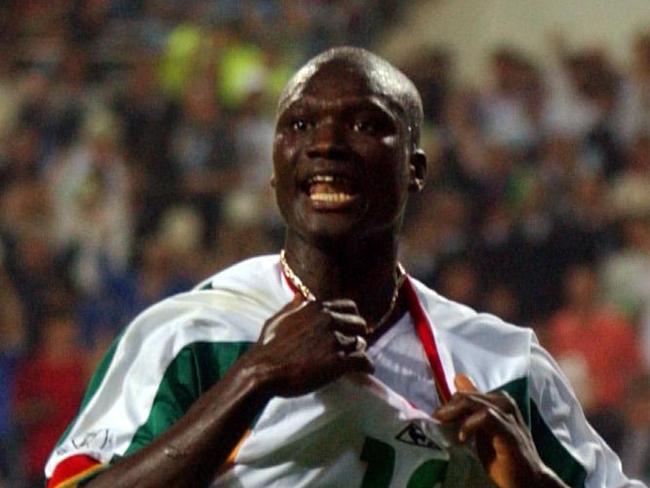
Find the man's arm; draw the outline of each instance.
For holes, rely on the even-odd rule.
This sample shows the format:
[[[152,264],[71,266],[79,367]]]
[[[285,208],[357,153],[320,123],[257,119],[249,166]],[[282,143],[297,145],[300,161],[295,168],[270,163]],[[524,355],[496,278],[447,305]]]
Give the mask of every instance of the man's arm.
[[[293,396],[312,391],[349,371],[372,371],[372,365],[365,354],[356,352],[352,344],[344,345],[333,332],[337,331],[347,337],[353,338],[364,333],[365,324],[352,302],[343,300],[325,303],[294,300],[267,321],[258,342],[231,367],[224,377],[199,398],[183,417],[167,431],[144,448],[104,471],[86,485],[93,488],[123,486],[155,487],[164,486],[199,486],[208,484],[216,475],[258,414],[274,395]]]
[[[245,354],[226,374],[222,379],[196,401],[187,413],[172,427],[149,445],[103,472],[85,486],[94,487],[139,486],[203,486],[209,482],[245,433],[255,416],[270,398],[270,392],[265,387],[265,380],[255,367],[246,365],[247,359]]]

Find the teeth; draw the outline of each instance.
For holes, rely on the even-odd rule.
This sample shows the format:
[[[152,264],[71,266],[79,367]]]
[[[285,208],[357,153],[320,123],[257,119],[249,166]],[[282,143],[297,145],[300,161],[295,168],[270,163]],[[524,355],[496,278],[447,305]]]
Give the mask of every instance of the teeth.
[[[314,201],[330,202],[339,203],[346,202],[352,199],[353,197],[345,193],[317,193],[310,195],[310,199]]]
[[[334,176],[328,175],[318,175],[311,178],[310,178],[309,182],[312,183],[331,183],[335,181],[335,180]]]
[[[305,190],[309,197],[313,202],[330,203],[343,203],[353,200],[355,192],[352,187],[352,183],[348,181],[347,177],[331,174],[319,174],[309,178],[307,186]]]

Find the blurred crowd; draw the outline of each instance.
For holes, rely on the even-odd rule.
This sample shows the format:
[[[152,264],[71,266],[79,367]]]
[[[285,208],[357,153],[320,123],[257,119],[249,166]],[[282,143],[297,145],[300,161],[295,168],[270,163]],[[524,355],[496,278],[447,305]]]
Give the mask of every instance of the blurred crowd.
[[[284,232],[269,185],[275,99],[293,70],[312,55],[334,44],[373,46],[386,26],[400,14],[400,1],[143,0],[26,0],[0,3],[0,390],[0,486],[39,486],[44,459],[77,409],[90,375],[117,334],[141,310],[164,297],[189,288],[221,268],[251,255],[278,251]],[[426,122],[422,141],[431,161],[427,187],[412,203],[404,226],[401,258],[407,270],[448,297],[535,331],[569,377],[592,423],[622,457],[629,475],[650,479],[650,55],[650,33],[638,33],[628,65],[610,58],[606,49],[571,49],[558,34],[551,39],[553,55],[540,61],[511,45],[492,50],[485,80],[470,87],[454,79],[455,56],[443,48],[422,48],[395,62],[414,80],[424,98]]]

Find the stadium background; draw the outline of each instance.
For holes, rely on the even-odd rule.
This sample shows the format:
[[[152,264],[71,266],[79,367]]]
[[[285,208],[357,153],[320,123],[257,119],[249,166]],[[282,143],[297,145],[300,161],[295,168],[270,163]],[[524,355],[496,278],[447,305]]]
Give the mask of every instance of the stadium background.
[[[519,0],[342,1],[200,0],[4,0],[0,8],[0,486],[39,486],[43,460],[74,412],[91,371],[120,329],[140,310],[163,297],[188,288],[216,270],[251,255],[278,251],[283,233],[269,187],[274,102],[287,76],[310,56],[330,46],[348,44],[369,47],[387,56],[414,80],[423,94],[427,122],[423,139],[431,164],[427,187],[412,203],[404,228],[401,259],[409,271],[449,297],[535,330],[571,379],[591,421],[621,455],[628,473],[650,481],[650,114],[650,10],[644,0],[523,1]]]

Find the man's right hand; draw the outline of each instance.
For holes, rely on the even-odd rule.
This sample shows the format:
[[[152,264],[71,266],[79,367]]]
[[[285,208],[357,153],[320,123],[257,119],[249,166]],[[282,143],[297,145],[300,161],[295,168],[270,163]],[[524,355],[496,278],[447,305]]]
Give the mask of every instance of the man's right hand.
[[[266,322],[256,345],[242,359],[264,378],[266,383],[275,396],[295,396],[311,392],[350,371],[373,372],[373,364],[365,352],[366,346],[364,336],[367,330],[366,322],[359,314],[356,304],[352,300],[342,299],[323,302],[317,301],[309,302],[303,301],[298,295]]]

